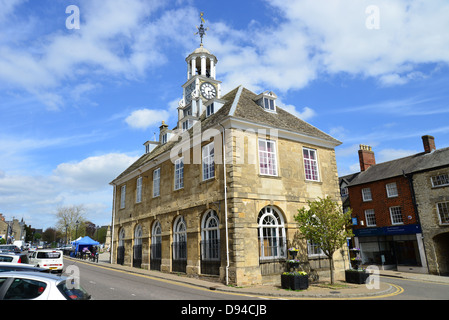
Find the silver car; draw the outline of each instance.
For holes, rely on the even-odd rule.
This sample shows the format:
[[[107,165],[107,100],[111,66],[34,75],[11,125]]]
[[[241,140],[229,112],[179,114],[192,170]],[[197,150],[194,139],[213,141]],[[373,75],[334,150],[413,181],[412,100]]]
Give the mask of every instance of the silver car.
[[[77,286],[72,282],[70,278],[45,273],[31,272],[0,272],[0,300],[87,300],[92,297],[80,286]]]

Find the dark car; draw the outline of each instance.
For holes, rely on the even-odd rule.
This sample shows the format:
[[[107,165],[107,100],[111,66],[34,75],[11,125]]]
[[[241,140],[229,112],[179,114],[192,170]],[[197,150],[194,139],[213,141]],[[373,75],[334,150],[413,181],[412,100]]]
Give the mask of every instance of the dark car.
[[[0,272],[13,271],[20,271],[41,272],[48,273],[51,271],[48,269],[40,268],[35,266],[21,263],[4,262],[0,262]]]
[[[15,245],[9,244],[11,245],[0,245],[0,252],[8,252],[19,253],[21,252],[20,248]]]

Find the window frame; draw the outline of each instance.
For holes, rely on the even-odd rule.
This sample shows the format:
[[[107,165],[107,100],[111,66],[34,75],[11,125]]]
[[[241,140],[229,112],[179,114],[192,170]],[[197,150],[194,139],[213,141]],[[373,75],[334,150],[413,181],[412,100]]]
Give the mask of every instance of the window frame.
[[[158,168],[153,171],[153,198],[159,197],[160,195],[160,182],[161,174],[160,176],[161,168]],[[156,173],[158,173],[157,177],[156,178]]]
[[[277,153],[277,145],[275,140],[259,138],[258,141],[258,148],[259,170],[259,174],[266,176],[278,176]],[[261,150],[261,143],[263,143],[265,150]],[[271,149],[274,151],[269,151],[269,144],[273,145]],[[264,164],[267,167],[263,167]]]
[[[184,157],[180,157],[182,158],[177,159],[174,164],[174,190],[179,190],[184,188]]]
[[[312,242],[311,240],[307,240],[307,249],[308,257],[320,257],[325,256],[325,254],[321,248],[321,244]]]
[[[215,163],[214,142],[212,142],[202,147],[202,181],[210,180],[211,179],[215,178]]]
[[[276,112],[276,108],[275,99],[272,99],[274,98],[264,96],[262,99],[263,99],[262,103],[264,110],[271,112]]]
[[[206,117],[208,117],[214,114],[215,112],[215,110],[214,103],[210,103],[212,104],[207,105],[206,110]]]
[[[285,259],[287,258],[286,240],[286,233],[284,220],[282,214],[273,206],[269,205],[261,209],[258,216],[258,230],[259,252],[259,259],[262,261],[268,261],[272,260]],[[268,221],[267,217],[273,222],[269,224],[263,223]],[[265,243],[270,244],[265,249]],[[271,255],[264,255],[271,252]]]
[[[401,206],[394,206],[389,208],[391,223],[393,225],[400,225],[404,224]],[[400,221],[399,223],[397,219],[399,217],[400,217]],[[397,211],[399,208],[399,212]]]
[[[393,183],[388,183],[385,185],[387,194],[388,199],[389,198],[398,197],[399,195],[398,189],[397,187],[397,183],[395,182],[391,182]],[[394,191],[394,189],[396,193],[395,194],[391,194],[392,189]],[[394,187],[393,189],[390,187],[394,185]]]
[[[362,196],[362,200],[365,202],[372,201],[373,199],[371,191],[371,188],[369,187],[365,188],[362,188],[361,190]],[[366,192],[367,189],[369,193],[369,198],[365,197],[368,195]]]
[[[449,174],[447,173],[442,173],[444,174],[440,174],[433,176],[432,175],[430,179],[433,188],[437,188],[442,187],[449,186]],[[435,182],[436,179],[436,184]],[[448,182],[445,182],[446,181]]]
[[[122,185],[120,189],[121,190],[120,197],[120,209],[124,209],[126,205],[126,184],[124,185]]]
[[[366,226],[369,227],[375,227],[377,225],[376,222],[375,210],[373,209],[366,209],[364,212],[365,216]],[[374,220],[374,224],[370,223],[373,221],[371,220]]]
[[[443,202],[437,202],[436,205],[437,212],[440,225],[449,225],[449,201],[445,201]],[[442,218],[442,215],[444,215],[445,219],[448,222],[444,222]],[[445,211],[446,212],[441,212],[441,211]],[[441,208],[440,206],[441,204]]]
[[[303,153],[302,151],[304,169],[305,179],[306,181],[310,181],[319,182],[320,180],[320,176],[318,160],[318,154],[317,149],[307,148],[309,147],[303,147]],[[310,158],[311,152],[315,153],[314,154],[314,159]],[[308,169],[310,171],[310,175],[309,173],[310,178],[308,178],[308,172],[307,174]],[[306,158],[305,154],[306,150],[308,154],[308,157]],[[316,178],[313,177],[316,176]],[[314,174],[315,171],[315,176]]]
[[[142,197],[143,181],[143,177],[139,177],[136,181],[136,203],[141,203],[142,201]]]

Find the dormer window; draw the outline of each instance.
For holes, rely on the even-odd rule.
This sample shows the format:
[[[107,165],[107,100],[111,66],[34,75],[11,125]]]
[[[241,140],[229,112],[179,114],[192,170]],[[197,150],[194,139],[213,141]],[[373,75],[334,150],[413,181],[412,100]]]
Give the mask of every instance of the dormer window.
[[[277,98],[276,94],[270,91],[266,91],[258,95],[254,100],[256,103],[267,111],[272,112],[276,112],[276,102],[275,102]]]
[[[276,111],[275,108],[275,104],[274,100],[266,97],[263,98],[264,102],[264,107],[266,110],[273,111],[273,112]]]
[[[163,144],[167,143],[168,139],[168,134],[166,133],[162,135],[162,144]]]

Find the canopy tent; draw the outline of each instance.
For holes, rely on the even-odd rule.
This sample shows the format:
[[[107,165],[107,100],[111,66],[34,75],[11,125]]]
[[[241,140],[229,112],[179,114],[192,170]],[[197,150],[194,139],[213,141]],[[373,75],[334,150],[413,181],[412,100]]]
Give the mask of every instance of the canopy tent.
[[[83,238],[75,240],[73,243],[75,247],[75,253],[80,252],[78,251],[83,250],[83,248],[88,247],[99,245],[100,243],[94,240],[87,236],[83,237]]]

